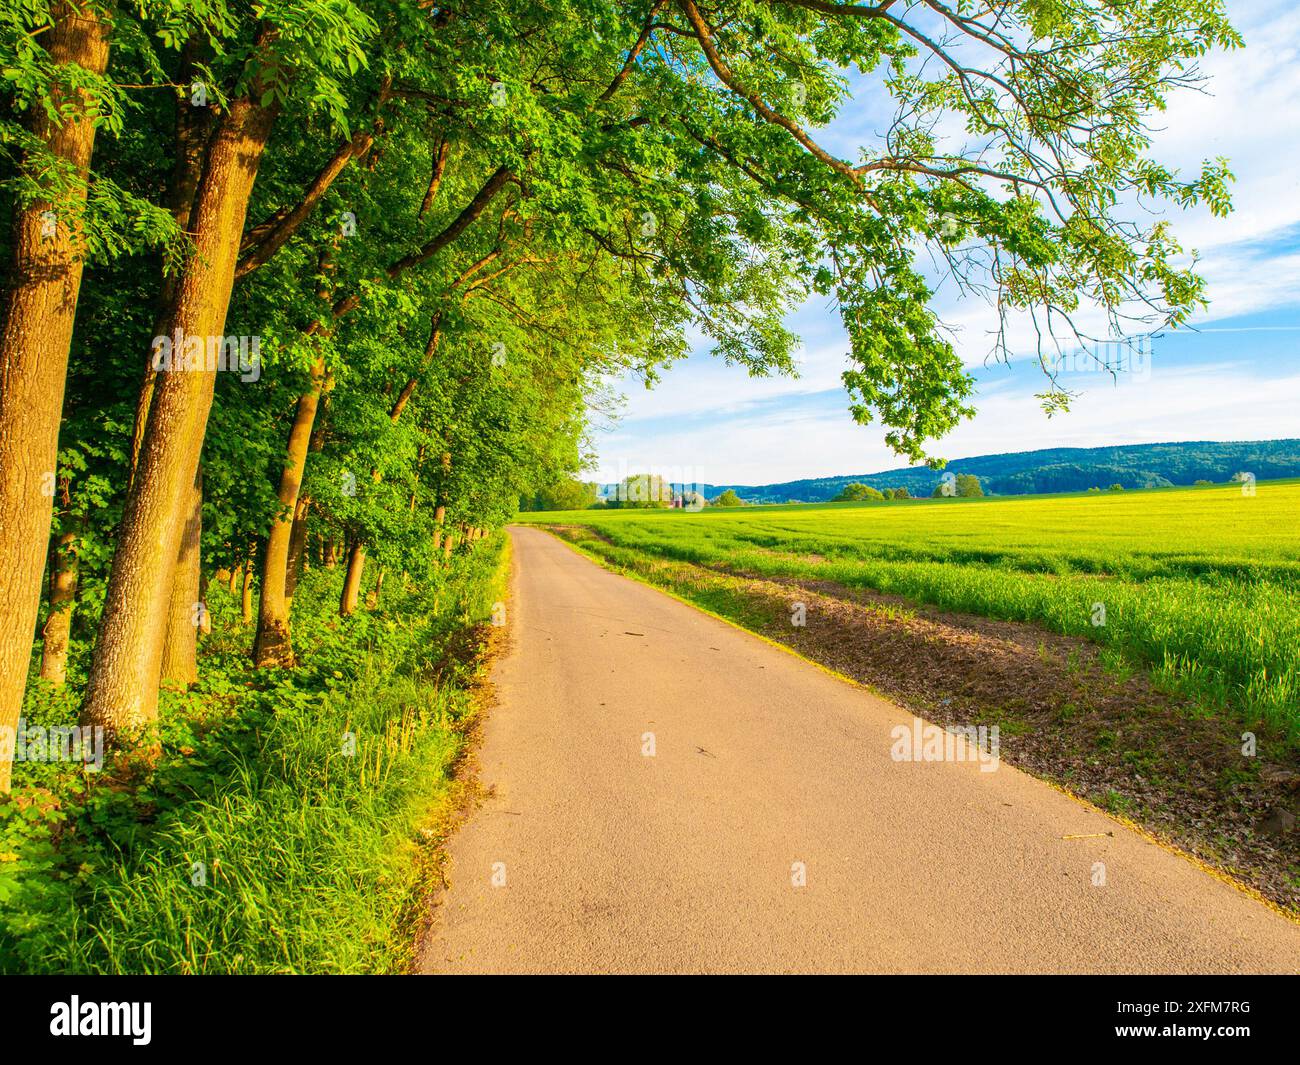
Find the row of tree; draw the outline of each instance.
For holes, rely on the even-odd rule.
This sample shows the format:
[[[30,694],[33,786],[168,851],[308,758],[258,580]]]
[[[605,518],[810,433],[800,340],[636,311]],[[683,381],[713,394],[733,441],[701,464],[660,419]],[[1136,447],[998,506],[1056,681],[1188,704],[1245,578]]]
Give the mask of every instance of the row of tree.
[[[851,482],[845,486],[830,502],[867,501],[882,501],[900,499],[910,499],[911,495],[906,487],[878,489],[859,482]]]
[[[912,457],[969,413],[970,380],[925,301],[934,285],[916,258],[926,246],[966,280],[983,277],[1001,310],[1068,316],[1086,298],[1116,314],[1135,297],[1164,324],[1182,320],[1202,297],[1165,224],[1123,218],[1131,194],[1226,208],[1225,168],[1214,164],[1187,181],[1149,159],[1143,120],[1206,48],[1237,41],[1216,0],[1139,0],[1123,5],[1055,0],[860,5],[819,0],[487,0],[467,6],[412,0],[27,0],[0,13],[0,197],[8,226],[0,351],[0,726],[15,726],[39,619],[46,676],[58,678],[72,632],[93,633],[82,720],[133,736],[156,718],[159,685],[192,682],[206,576],[219,569],[253,575],[259,599],[253,655],[265,667],[292,665],[293,582],[305,556],[348,566],[341,611],[354,610],[364,566],[417,576],[449,547],[505,520],[527,490],[579,465],[584,417],[614,372],[653,373],[701,337],[722,357],[758,373],[791,370],[794,339],[782,323],[790,307],[814,292],[835,298],[848,334],[853,368],[844,376],[858,419],[880,418],[893,447]],[[827,150],[814,134],[847,98],[851,65],[899,105],[889,135],[851,159]],[[944,113],[964,120],[972,137],[945,144],[933,132]]]

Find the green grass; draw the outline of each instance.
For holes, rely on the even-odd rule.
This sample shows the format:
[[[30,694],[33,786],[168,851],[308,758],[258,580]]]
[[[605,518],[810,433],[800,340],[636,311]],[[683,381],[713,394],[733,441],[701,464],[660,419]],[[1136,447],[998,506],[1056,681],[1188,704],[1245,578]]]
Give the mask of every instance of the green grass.
[[[826,580],[901,596],[912,601],[1002,619],[1037,623],[1059,632],[1089,638],[1116,652],[1120,661],[1149,668],[1162,686],[1188,694],[1212,712],[1236,713],[1245,724],[1266,723],[1300,739],[1300,481],[1261,482],[1252,498],[1235,485],[1135,492],[704,510],[700,512],[629,510],[523,514],[518,521],[586,525],[610,542],[588,541],[587,551],[632,568],[638,556],[673,559],[766,577]],[[1105,625],[1093,625],[1096,603],[1105,607]]]
[[[68,765],[16,766],[14,795],[0,802],[0,971],[103,973],[366,973],[398,971],[407,965],[434,843],[421,831],[447,817],[451,787],[449,769],[464,744],[464,727],[474,708],[469,686],[481,664],[474,630],[501,596],[504,573],[500,540],[491,540],[420,589],[401,590],[390,577],[383,610],[341,621],[333,615],[340,574],[323,570],[309,575],[295,603],[296,642],[305,661],[298,670],[258,674],[246,661],[249,630],[234,627],[235,602],[213,587],[214,631],[200,665],[204,679],[195,691],[163,698],[161,760],[144,771],[112,759],[100,774],[83,775]],[[29,722],[75,721],[76,688],[57,692],[35,681],[26,707]]]

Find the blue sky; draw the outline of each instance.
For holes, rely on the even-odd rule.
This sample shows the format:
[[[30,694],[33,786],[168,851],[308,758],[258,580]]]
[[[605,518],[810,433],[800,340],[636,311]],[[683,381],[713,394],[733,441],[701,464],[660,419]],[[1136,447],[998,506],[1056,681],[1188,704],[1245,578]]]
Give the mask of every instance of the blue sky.
[[[1053,447],[1202,439],[1259,439],[1300,435],[1300,183],[1300,8],[1279,0],[1228,0],[1229,9],[1247,48],[1202,60],[1207,93],[1180,93],[1156,121],[1158,158],[1193,173],[1203,158],[1226,155],[1236,176],[1233,215],[1216,220],[1206,211],[1170,212],[1181,242],[1199,252],[1212,306],[1190,329],[1154,339],[1149,362],[1117,383],[1105,374],[1079,372],[1062,378],[1062,385],[1079,394],[1070,412],[1047,419],[1034,395],[1046,385],[1037,364],[1021,359],[987,365],[989,313],[982,304],[941,298],[934,306],[957,329],[956,344],[977,380],[976,416],[931,449],[946,458]],[[651,392],[632,379],[617,383],[627,397],[616,423],[597,415],[591,441],[597,453],[596,478],[607,483],[633,472],[662,472],[675,480],[759,484],[817,476],[872,472],[906,465],[884,445],[882,428],[854,424],[840,379],[848,346],[835,310],[825,299],[802,306],[788,321],[803,340],[800,378],[754,379],[700,351],[671,367]],[[826,146],[851,158],[855,144],[874,143],[883,115],[865,86],[821,139]]]

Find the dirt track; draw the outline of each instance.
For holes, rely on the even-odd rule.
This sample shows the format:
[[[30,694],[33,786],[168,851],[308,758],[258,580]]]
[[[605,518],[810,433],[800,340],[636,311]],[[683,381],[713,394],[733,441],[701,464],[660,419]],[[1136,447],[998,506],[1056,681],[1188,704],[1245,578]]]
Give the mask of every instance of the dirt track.
[[[971,761],[894,761],[892,728],[912,724],[912,715],[748,634],[594,564],[542,531],[515,528],[516,576],[509,620],[513,647],[495,670],[499,703],[485,724],[480,783],[495,790],[450,843],[450,882],[421,959],[428,972],[1300,972],[1300,927],[1191,864],[1004,763],[991,772]]]

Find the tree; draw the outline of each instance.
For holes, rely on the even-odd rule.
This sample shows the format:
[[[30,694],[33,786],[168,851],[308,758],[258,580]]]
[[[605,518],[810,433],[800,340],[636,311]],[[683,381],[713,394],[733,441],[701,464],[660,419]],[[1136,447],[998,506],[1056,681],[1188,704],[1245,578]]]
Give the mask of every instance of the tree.
[[[956,496],[965,498],[983,497],[984,493],[982,485],[977,475],[963,473],[956,476]]]
[[[883,423],[891,447],[915,460],[970,413],[971,380],[936,313],[925,255],[939,256],[964,295],[985,295],[1001,315],[1026,317],[1048,344],[1092,308],[1116,328],[1136,314],[1145,329],[1181,324],[1203,301],[1202,281],[1183,261],[1169,225],[1131,207],[1137,198],[1228,210],[1227,169],[1219,160],[1186,179],[1151,158],[1146,120],[1171,90],[1196,81],[1195,58],[1239,42],[1217,0],[1139,0],[1125,5],[1001,0],[971,11],[945,3],[853,5],[809,0],[667,0],[636,11],[602,0],[575,9],[546,0],[494,0],[489,13],[397,0],[280,0],[259,6],[256,20],[218,0],[86,8],[33,1],[0,22],[8,92],[0,151],[16,163],[0,187],[20,232],[7,246],[6,321],[39,346],[5,342],[0,446],[20,448],[18,495],[0,495],[0,549],[11,562],[12,595],[0,596],[0,717],[16,716],[50,532],[51,498],[34,499],[30,473],[74,474],[56,528],[89,514],[76,556],[82,623],[97,635],[84,720],[130,731],[153,720],[160,678],[192,679],[196,590],[216,559],[233,569],[259,554],[258,659],[290,663],[293,577],[313,536],[348,555],[353,601],[363,565],[428,567],[510,517],[521,495],[581,466],[584,413],[606,371],[638,372],[649,382],[699,334],[719,357],[756,374],[790,372],[796,340],[784,325],[789,310],[815,294],[836,300],[849,339],[852,416]],[[885,136],[842,157],[824,149],[814,131],[850,100],[840,71],[852,66],[879,83],[898,117]],[[55,242],[58,299],[28,299],[31,212],[58,202]],[[260,339],[265,373],[257,390],[237,385],[202,358],[230,332]],[[95,11],[127,47],[59,60],[60,26],[99,42]],[[111,395],[94,396],[95,356],[113,365]],[[645,477],[641,505],[665,506],[664,485]],[[154,366],[169,337],[182,361]],[[1052,380],[1043,402],[1055,409],[1068,399]],[[70,436],[54,460],[60,413]],[[941,139],[938,128],[967,129],[968,139]]]
[[[899,487],[894,490],[893,498],[897,500],[911,499],[909,491],[906,487]]]
[[[644,474],[626,476],[616,487],[612,496],[606,497],[606,506],[617,509],[646,509],[665,508],[671,505],[673,498],[672,486],[659,475]]]
[[[521,510],[549,511],[586,509],[596,502],[599,487],[594,483],[579,481],[571,477],[564,477],[549,484],[524,501],[527,505],[521,506]]]
[[[363,41],[374,31],[374,23],[348,4],[343,16],[315,20],[310,4],[276,11],[280,19],[263,20],[252,33],[246,60],[231,69],[228,102],[209,138],[193,211],[193,250],[182,267],[163,337],[173,337],[181,350],[153,387],[137,465],[126,500],[82,720],[110,731],[135,730],[155,719],[169,598],[214,393],[217,371],[208,368],[205,354],[222,341],[250,202],[259,167],[279,115],[290,99],[308,99],[342,119],[340,77],[364,60]],[[296,76],[287,82],[283,72],[291,68]]]
[[[0,727],[15,728],[28,666],[31,634],[39,608],[40,582],[52,510],[58,431],[68,356],[85,255],[80,224],[101,99],[97,90],[109,57],[108,27],[95,8],[66,5],[58,9],[44,28],[46,83],[43,100],[33,101],[28,138],[27,180],[37,183],[41,167],[56,166],[66,181],[61,196],[32,196],[17,213],[0,342],[0,468],[0,532],[6,563],[0,570]],[[0,762],[0,791],[8,790],[11,762]]]
[[[847,485],[833,498],[831,502],[860,501],[881,501],[885,498],[880,491],[864,484],[854,482]]]
[[[743,505],[743,502],[734,489],[726,489],[711,501],[709,505],[720,507],[738,507]]]

